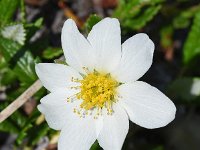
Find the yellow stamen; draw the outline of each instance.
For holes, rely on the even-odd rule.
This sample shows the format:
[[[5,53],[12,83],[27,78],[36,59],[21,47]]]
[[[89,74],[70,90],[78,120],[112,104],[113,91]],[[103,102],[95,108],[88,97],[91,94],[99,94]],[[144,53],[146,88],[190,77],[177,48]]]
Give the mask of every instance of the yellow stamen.
[[[111,115],[113,112],[112,106],[115,101],[116,91],[116,87],[118,86],[118,82],[113,79],[110,75],[106,74],[101,74],[97,72],[92,72],[94,73],[88,73],[82,80],[76,80],[76,82],[78,81],[80,84],[79,88],[81,92],[76,94],[77,99],[82,100],[84,101],[80,104],[80,109],[82,109],[86,111],[86,112],[90,110],[96,109],[97,111],[95,118],[103,113],[100,111],[104,108],[106,108],[109,115]],[[79,111],[78,114],[80,113]]]

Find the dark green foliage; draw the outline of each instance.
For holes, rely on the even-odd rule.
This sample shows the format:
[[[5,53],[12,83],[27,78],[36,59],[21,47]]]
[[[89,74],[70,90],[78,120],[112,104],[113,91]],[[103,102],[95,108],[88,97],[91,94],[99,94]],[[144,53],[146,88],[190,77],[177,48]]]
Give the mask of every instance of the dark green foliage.
[[[92,145],[93,146],[89,149],[92,150],[101,150],[101,149],[97,141]]]
[[[169,85],[168,90],[168,94],[175,99],[183,102],[199,102],[197,101],[200,97],[200,78],[196,78],[194,77],[192,78],[186,77],[182,78],[177,79]]]
[[[198,57],[200,56],[200,11],[197,13],[196,13],[191,30],[186,41],[184,45],[184,59],[183,59],[185,64],[189,63],[193,58]]]
[[[19,2],[21,1],[17,0],[0,0],[0,26],[2,26],[8,23],[12,22],[12,18],[14,13],[18,7],[19,6]]]
[[[189,27],[191,18],[193,18],[193,17],[200,9],[200,5],[196,5],[198,6],[194,6],[190,8],[189,7],[186,11],[185,9],[179,12],[178,15],[175,16],[173,20],[173,24],[174,28],[178,28],[177,29],[181,28],[181,29]]]
[[[42,19],[38,19],[35,23],[29,24],[23,24],[26,30],[27,34],[25,44],[21,45],[11,39],[5,38],[1,33],[4,27],[8,25],[13,25],[17,23],[13,21],[13,17],[15,12],[19,6],[19,0],[1,0],[0,5],[1,9],[0,10],[0,86],[8,86],[8,88],[12,88],[13,90],[7,92],[6,101],[0,101],[0,111],[4,109],[7,106],[27,88],[37,79],[35,72],[35,63],[39,62],[39,58],[35,59],[31,51],[31,44],[29,44],[29,40],[42,25]],[[19,144],[27,137],[27,131],[32,127],[31,124],[32,122],[27,124],[28,118],[20,109],[13,114],[7,119],[2,123],[0,125],[0,131],[8,132],[12,133],[19,134],[19,137],[16,142]],[[32,139],[36,142],[39,137],[39,135]],[[37,94],[40,98],[42,93],[43,96],[44,91]],[[36,120],[37,118],[40,114],[37,114]],[[16,83],[20,83],[18,84],[16,88]],[[21,22],[17,22],[18,24]]]
[[[94,25],[99,22],[102,18],[96,15],[90,15],[86,22],[85,22],[84,26],[84,30],[88,33],[89,33]]]
[[[36,145],[39,140],[46,135],[47,135],[47,134],[50,129],[46,123],[47,122],[43,122],[39,124],[37,124],[37,120],[40,115],[40,114],[37,110],[35,111],[34,111],[30,117],[29,117],[24,125],[21,129],[16,140],[17,145],[21,145],[26,137],[27,139],[28,137],[28,145]]]
[[[30,145],[34,145],[37,144],[37,143],[40,139],[46,135],[47,135],[47,134],[50,129],[46,122],[43,123],[37,126],[34,126],[31,130],[29,134],[32,136],[29,137]]]
[[[134,30],[138,30],[144,27],[148,22],[152,20],[154,16],[158,13],[161,8],[163,0],[150,0],[146,1],[140,0],[121,0],[118,7],[115,11],[113,15],[113,17],[115,17],[119,19],[123,27],[128,28]]]
[[[13,70],[15,75],[19,77],[17,78],[25,85],[29,85],[35,81],[36,79],[35,71],[34,70],[35,62],[31,53],[27,49],[27,47],[23,47],[17,43],[8,39],[3,39],[5,38],[0,37],[0,50],[2,53],[4,57],[10,66],[9,67]]]
[[[58,48],[52,48],[50,47],[46,49],[43,51],[43,58],[48,59],[52,59],[61,55],[62,53],[63,55],[63,53],[62,49]]]

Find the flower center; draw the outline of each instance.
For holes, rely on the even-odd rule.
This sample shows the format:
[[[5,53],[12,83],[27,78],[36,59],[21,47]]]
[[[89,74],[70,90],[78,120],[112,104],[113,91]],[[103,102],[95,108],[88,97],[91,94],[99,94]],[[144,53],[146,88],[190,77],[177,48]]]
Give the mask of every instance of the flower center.
[[[84,109],[85,112],[88,113],[88,111],[92,111],[92,110],[96,109],[97,115],[101,114],[102,109],[105,108],[107,109],[107,114],[110,115],[111,115],[113,111],[112,106],[115,101],[116,103],[116,97],[115,99],[116,93],[116,87],[117,87],[119,83],[110,76],[110,74],[101,74],[95,71],[93,73],[89,73],[81,80],[77,80],[75,81],[80,83],[79,90],[80,88],[80,92],[76,94],[76,98],[79,100],[82,100],[82,103],[80,105],[80,109]],[[80,114],[80,110],[76,110],[75,108],[74,112]]]

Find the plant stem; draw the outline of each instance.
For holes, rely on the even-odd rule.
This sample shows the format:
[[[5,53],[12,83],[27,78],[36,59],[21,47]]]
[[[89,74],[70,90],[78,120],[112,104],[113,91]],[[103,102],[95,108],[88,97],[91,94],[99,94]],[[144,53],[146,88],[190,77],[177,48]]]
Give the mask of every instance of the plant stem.
[[[25,91],[15,100],[3,110],[1,111],[0,116],[0,123],[4,121],[6,119],[11,115],[28,100],[42,87],[42,84],[41,84],[40,80],[35,81],[26,91]]]

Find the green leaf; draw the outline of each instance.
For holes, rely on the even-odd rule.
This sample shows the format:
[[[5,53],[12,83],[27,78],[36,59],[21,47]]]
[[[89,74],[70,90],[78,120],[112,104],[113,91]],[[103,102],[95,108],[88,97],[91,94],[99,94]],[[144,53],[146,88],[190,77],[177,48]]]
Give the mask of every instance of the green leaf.
[[[12,82],[13,84],[16,79],[16,76],[12,70],[8,68],[4,68],[6,69],[6,73],[5,71],[1,76],[1,72],[0,74],[1,78],[0,76],[0,85],[9,85],[10,84],[11,86]]]
[[[3,55],[4,59],[5,57],[6,62],[10,61],[12,57],[16,54],[16,52],[22,48],[22,46],[16,42],[12,41],[13,40],[6,39],[0,36],[0,51]]]
[[[186,78],[181,78],[177,79],[173,82],[169,86],[167,91],[170,96],[176,99],[179,99],[190,102],[199,98],[200,94],[200,78],[190,78],[184,77]]]
[[[199,56],[200,54],[200,10],[195,16],[192,27],[191,28],[190,32],[184,45],[184,49],[183,58],[184,63],[187,64],[194,58]]]
[[[113,17],[115,17],[119,19],[123,27],[128,28],[134,30],[138,30],[145,26],[147,23],[148,22],[152,20],[154,16],[158,13],[161,7],[161,2],[162,4],[163,0],[149,0],[145,1],[141,0],[130,0],[126,2],[124,1],[126,0],[121,0],[118,7],[113,14]]]
[[[16,77],[12,70],[8,68],[8,64],[6,63],[5,58],[1,56],[1,53],[0,55],[0,87],[3,85],[8,85],[13,83],[16,78]]]
[[[31,145],[35,145],[40,139],[46,135],[47,135],[47,134],[50,129],[46,122],[43,122],[43,123],[37,126],[35,126],[32,128],[31,129],[29,132],[30,138],[29,136],[29,141]],[[36,131],[38,132],[35,132]]]
[[[25,43],[25,45],[23,46],[16,42],[11,39],[6,39],[0,36],[0,53],[2,53],[8,65],[21,82],[21,86],[22,85],[25,87],[27,87],[34,82],[37,78],[36,74],[35,73],[35,63],[40,62],[40,60],[38,59],[34,59],[31,52],[32,50],[33,45],[32,45],[26,42],[35,34],[35,32],[41,27],[42,23],[42,20],[44,20],[40,18],[35,22],[31,24],[25,24],[24,26],[26,30],[27,35]]]
[[[54,63],[59,64],[68,65],[65,60],[57,59],[56,60],[55,58]]]
[[[18,133],[19,132],[19,128],[13,124],[13,122],[9,120],[6,120],[0,124],[0,131],[12,133]]]
[[[20,132],[17,137],[16,142],[15,140],[16,144],[16,145],[20,145],[24,142],[23,141],[27,135],[27,133],[25,132]],[[28,126],[28,128],[31,128],[33,126]]]
[[[36,63],[32,55],[27,46],[22,46],[16,42],[15,42],[11,40],[0,37],[0,53],[1,51],[6,61],[13,70],[13,71],[16,75],[20,81],[22,81],[25,86],[27,86],[34,82],[37,78],[37,77],[34,70],[35,63]]]
[[[190,21],[192,17],[194,17],[197,12],[200,11],[200,5],[195,5],[197,6],[190,7],[189,9],[185,10],[185,9],[180,12],[180,14],[179,12],[177,16],[176,14],[173,20],[173,24],[174,28],[180,29],[189,27],[191,21]]]
[[[190,24],[190,18],[184,16],[184,13],[186,12],[182,13],[174,18],[173,22],[173,26],[178,29],[181,28],[179,29],[183,28],[187,28]]]
[[[29,134],[26,132],[34,126],[30,123],[29,123],[25,125],[24,128],[21,129],[17,137],[16,141],[17,145],[21,145],[23,141],[27,136]]]
[[[94,14],[95,15],[90,15],[86,22],[85,22],[84,26],[84,30],[88,33],[90,32],[93,26],[99,22],[102,18],[101,17]]]
[[[20,12],[21,20],[24,24],[26,21],[26,14],[25,5],[25,1],[24,0],[20,0]]]
[[[17,24],[13,24],[5,26],[2,28],[1,33],[4,38],[10,39],[17,42],[22,45],[24,45],[25,37],[26,35],[25,30],[23,24],[19,24],[21,23]]]
[[[101,150],[101,149],[98,142],[96,141],[92,146],[90,149],[91,150]]]
[[[19,0],[0,0],[0,26],[8,23],[11,22],[13,16],[16,10],[19,5]]]
[[[48,59],[52,59],[61,55],[62,53],[63,55],[63,52],[61,48],[52,48],[50,47],[46,49],[43,51],[43,58]]]
[[[21,145],[24,139],[30,136],[28,133],[31,129],[35,126],[34,123],[40,114],[39,111],[35,110],[31,115],[26,121],[26,122],[22,128],[21,129],[16,140],[16,144],[19,145]]]

